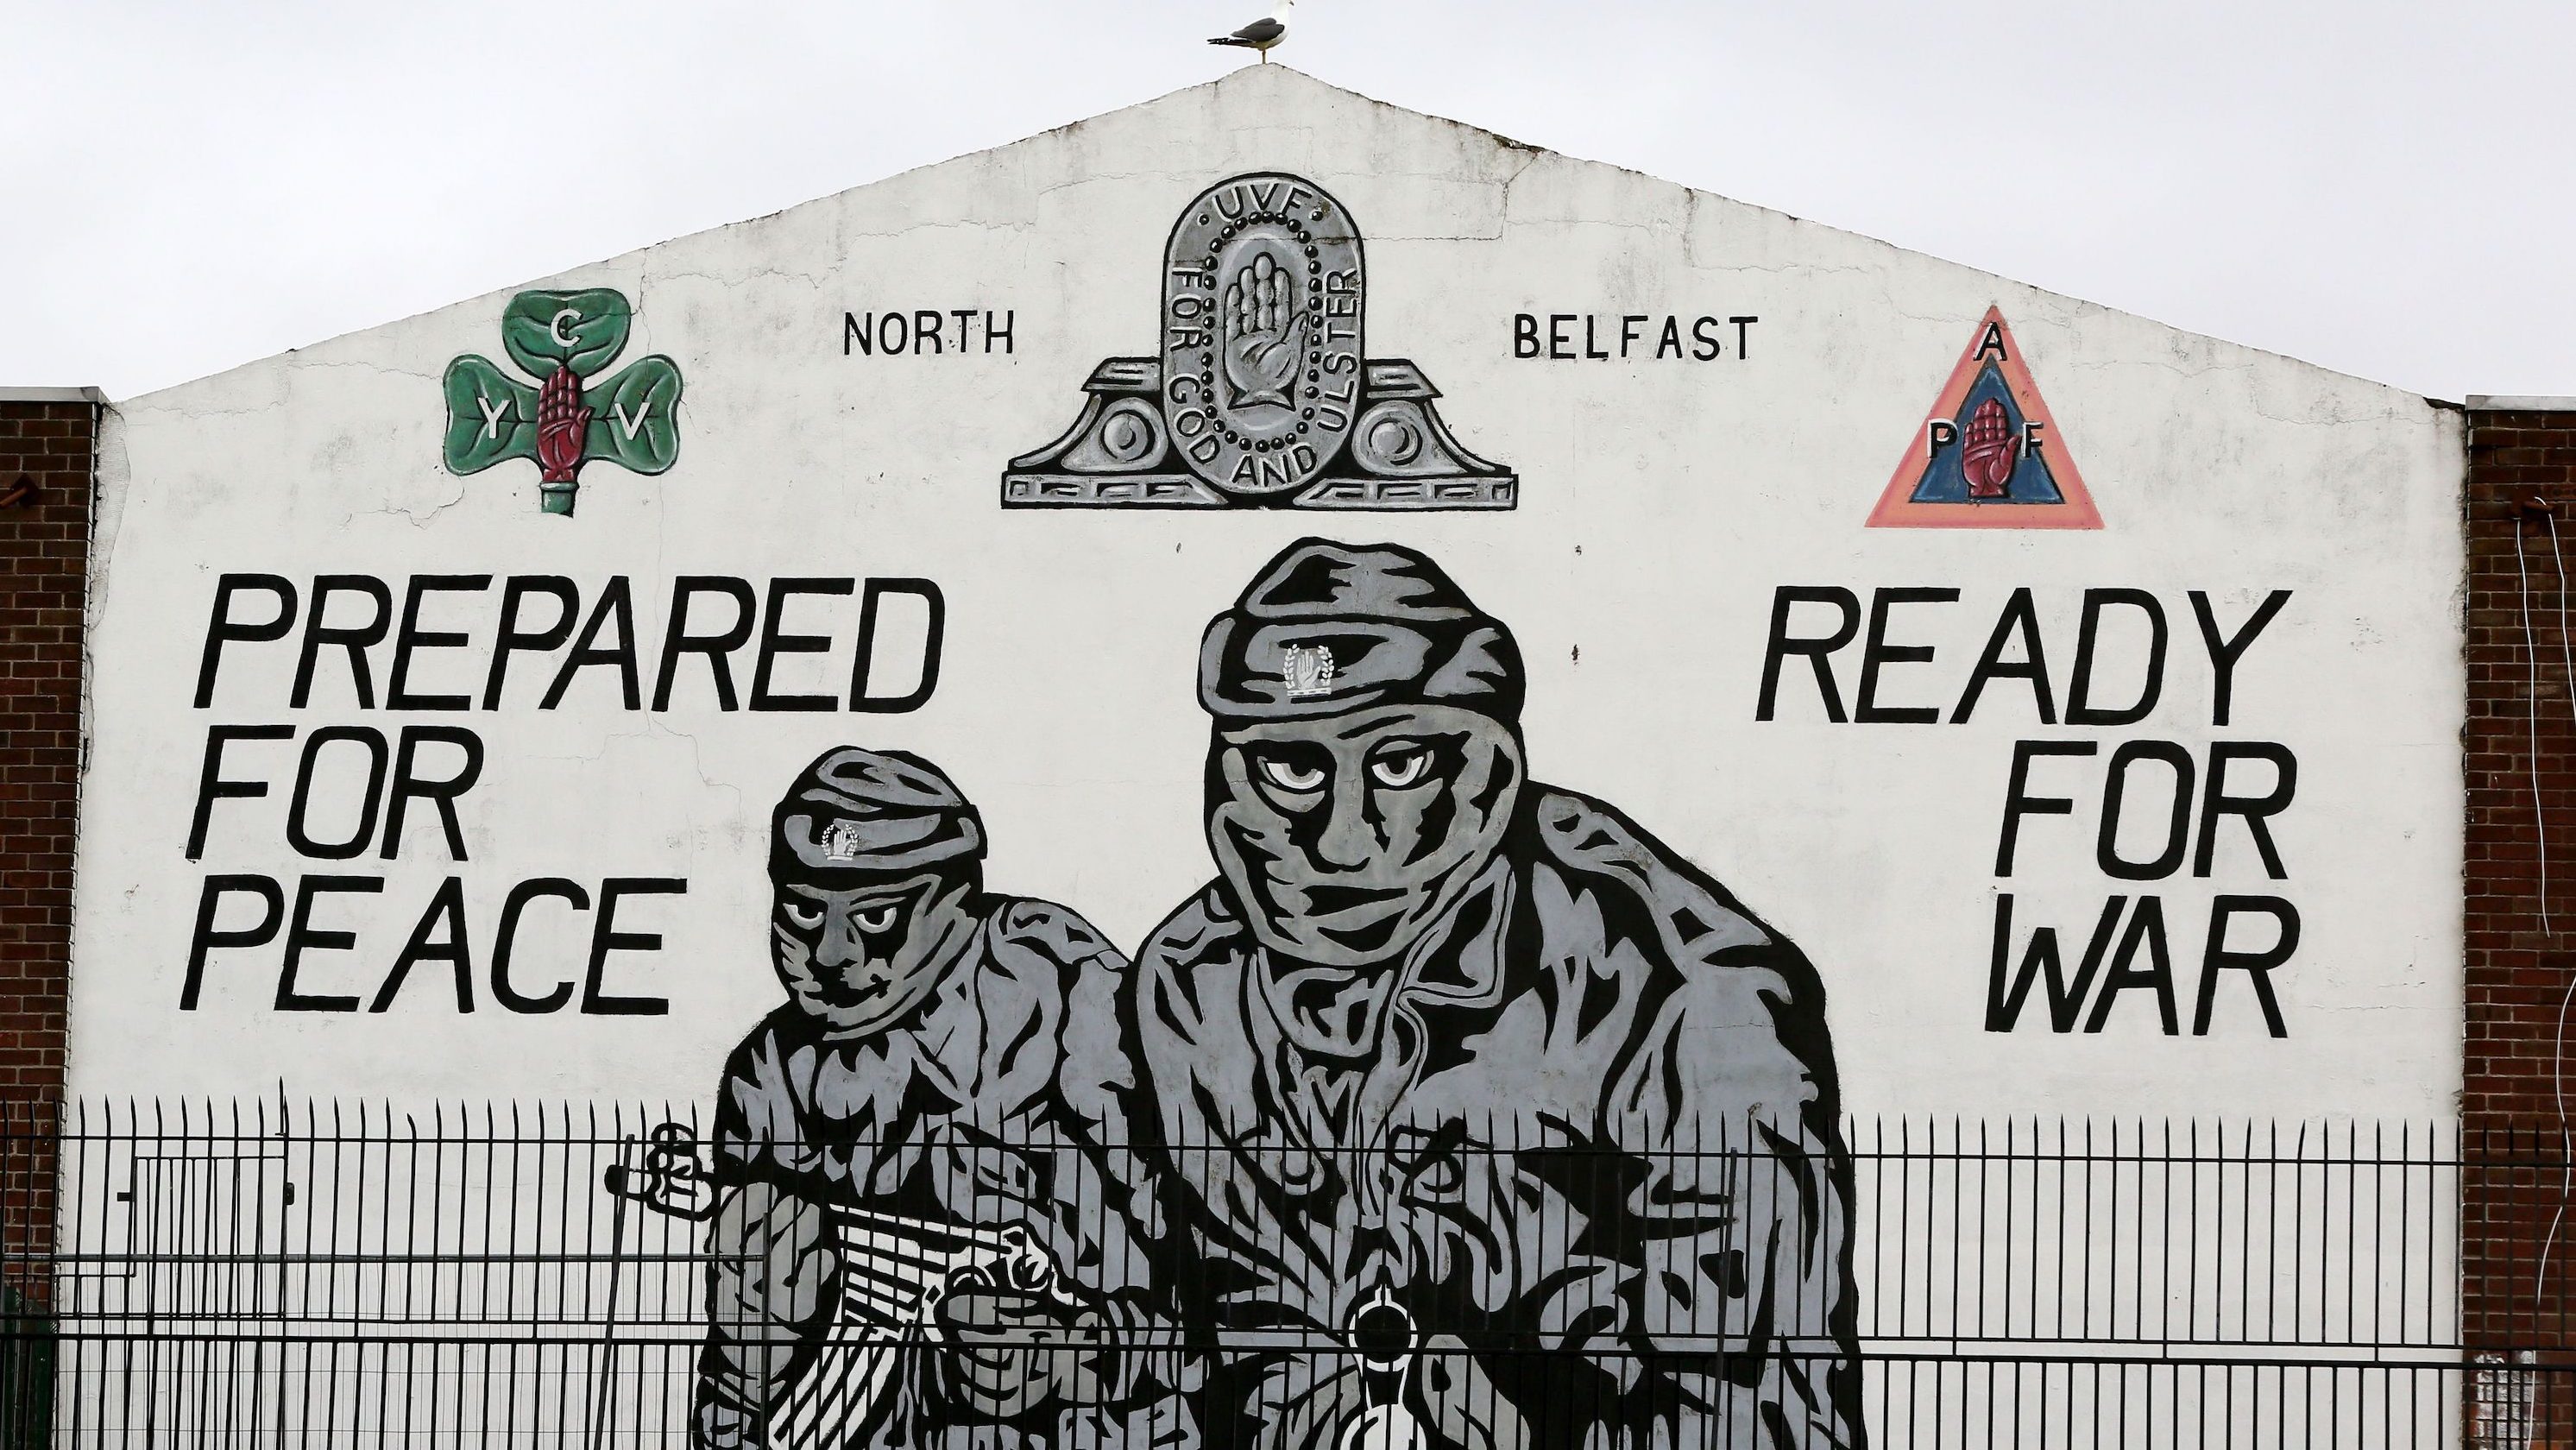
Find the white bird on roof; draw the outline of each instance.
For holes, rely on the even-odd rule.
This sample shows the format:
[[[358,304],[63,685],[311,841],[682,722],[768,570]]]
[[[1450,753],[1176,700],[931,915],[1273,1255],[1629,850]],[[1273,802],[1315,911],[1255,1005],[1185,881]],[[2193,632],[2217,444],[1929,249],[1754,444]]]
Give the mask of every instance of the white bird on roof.
[[[1295,0],[1277,0],[1271,17],[1250,23],[1228,36],[1211,38],[1208,43],[1212,45],[1250,48],[1260,52],[1262,61],[1266,64],[1268,51],[1283,40],[1287,32],[1286,17]]]

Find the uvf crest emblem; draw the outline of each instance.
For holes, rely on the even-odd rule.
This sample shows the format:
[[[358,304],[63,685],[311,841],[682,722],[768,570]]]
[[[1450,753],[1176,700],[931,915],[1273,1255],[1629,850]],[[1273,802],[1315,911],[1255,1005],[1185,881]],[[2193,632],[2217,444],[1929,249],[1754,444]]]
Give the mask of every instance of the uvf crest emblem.
[[[1166,251],[1162,355],[1164,414],[1192,471],[1237,495],[1271,496],[1313,481],[1344,446],[1353,425],[1362,365],[1362,261],[1358,237],[1340,204],[1301,181],[1278,174],[1230,180],[1202,196],[1180,219]]]
[[[1511,471],[1475,456],[1451,437],[1433,405],[1439,394],[1410,360],[1368,358],[1364,352],[1365,275],[1362,239],[1347,209],[1312,181],[1281,173],[1257,173],[1220,181],[1184,207],[1167,242],[1161,273],[1158,356],[1107,358],[1093,371],[1080,417],[1056,443],[1011,461],[1003,475],[1004,506],[1289,507],[1365,509],[1509,509],[1517,502],[1517,481]]]

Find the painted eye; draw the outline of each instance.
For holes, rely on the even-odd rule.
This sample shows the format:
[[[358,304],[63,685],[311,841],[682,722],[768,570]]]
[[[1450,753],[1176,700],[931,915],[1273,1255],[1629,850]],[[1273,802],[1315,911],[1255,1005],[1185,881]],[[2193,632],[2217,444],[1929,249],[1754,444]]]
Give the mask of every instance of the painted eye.
[[[872,935],[883,934],[893,929],[901,915],[901,904],[890,902],[859,910],[855,915],[855,922],[861,932]]]
[[[786,898],[781,901],[780,908],[789,923],[799,930],[810,931],[820,926],[823,913],[820,903],[794,898]]]
[[[1418,747],[1384,754],[1372,758],[1369,763],[1370,776],[1380,785],[1389,788],[1400,789],[1419,784],[1430,774],[1433,752]]]
[[[1321,767],[1299,764],[1291,760],[1277,757],[1263,757],[1258,762],[1260,771],[1271,784],[1284,791],[1301,794],[1314,792],[1323,786],[1326,772]]]

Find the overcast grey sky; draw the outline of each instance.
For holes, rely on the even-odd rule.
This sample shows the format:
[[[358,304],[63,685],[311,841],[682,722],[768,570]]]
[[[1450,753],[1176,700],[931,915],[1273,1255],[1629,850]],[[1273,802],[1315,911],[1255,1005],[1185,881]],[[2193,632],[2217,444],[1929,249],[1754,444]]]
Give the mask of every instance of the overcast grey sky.
[[[1611,161],[2156,318],[2442,397],[2576,390],[2576,4],[2240,3],[1537,3],[1531,0],[1301,0],[1281,58],[1335,84],[1587,158]],[[408,4],[0,0],[0,384],[95,384],[124,397],[691,231],[743,219],[1210,79],[1249,57],[1201,42],[1265,12],[1267,0],[663,3],[659,0],[449,0]]]

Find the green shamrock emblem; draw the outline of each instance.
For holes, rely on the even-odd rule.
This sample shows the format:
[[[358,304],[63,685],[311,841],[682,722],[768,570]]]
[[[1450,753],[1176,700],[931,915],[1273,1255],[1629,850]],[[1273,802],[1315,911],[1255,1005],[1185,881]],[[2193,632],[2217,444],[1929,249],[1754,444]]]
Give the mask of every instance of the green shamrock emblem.
[[[579,470],[586,461],[604,459],[638,474],[657,475],[671,468],[678,452],[677,409],[683,381],[675,362],[658,354],[639,359],[590,391],[584,383],[612,363],[627,343],[633,311],[626,298],[612,289],[529,291],[514,296],[503,315],[503,344],[508,356],[541,384],[532,389],[483,356],[468,354],[453,359],[442,380],[448,412],[443,454],[449,471],[467,476],[506,459],[532,458],[540,463],[541,508],[551,514],[572,514]]]

